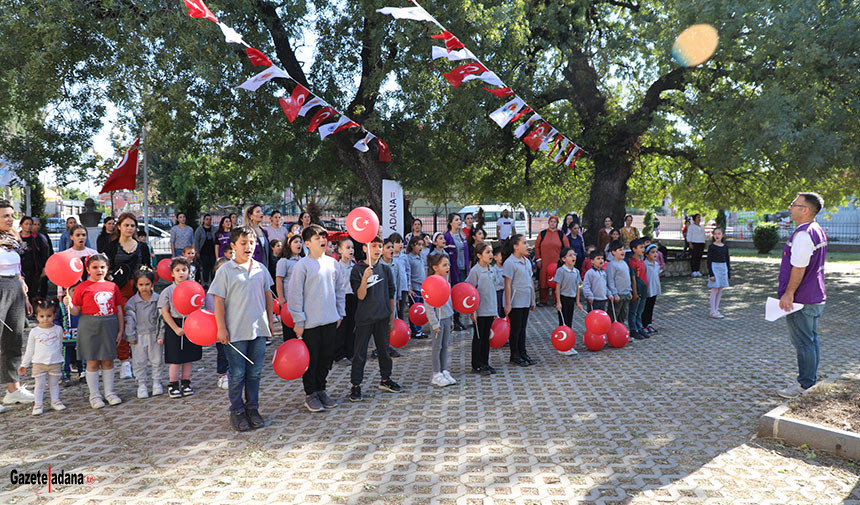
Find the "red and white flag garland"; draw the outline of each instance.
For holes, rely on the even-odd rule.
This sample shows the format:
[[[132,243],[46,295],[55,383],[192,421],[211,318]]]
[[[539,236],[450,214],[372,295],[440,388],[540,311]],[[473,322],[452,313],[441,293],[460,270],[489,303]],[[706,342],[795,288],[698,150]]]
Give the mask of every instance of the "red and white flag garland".
[[[304,117],[312,108],[323,107],[313,115],[308,128],[308,132],[318,131],[321,139],[350,128],[363,128],[359,124],[337,111],[324,100],[313,94],[285,71],[279,68],[263,53],[247,44],[239,33],[220,21],[211,11],[202,0],[183,0],[188,10],[188,15],[193,18],[207,19],[217,24],[225,38],[226,42],[244,45],[250,62],[255,65],[267,68],[237,87],[255,92],[267,82],[276,78],[285,78],[295,81],[296,85],[290,97],[279,99],[279,103],[288,120],[292,123],[299,117]],[[376,138],[380,162],[391,162],[391,153],[387,144],[371,133],[367,133],[365,137],[354,145],[354,149],[364,152],[369,151],[369,143]],[[420,13],[425,11],[419,7],[414,13],[400,13],[402,18],[421,20],[427,19]],[[449,33],[438,37],[446,40],[446,46],[463,47],[455,37]],[[332,119],[339,116],[336,121],[323,124],[324,121]]]
[[[522,140],[533,150],[549,151],[547,157],[552,159],[556,163],[563,161],[566,166],[573,168],[577,160],[584,153],[581,148],[561,134],[529,106],[493,72],[488,69],[463,43],[414,0],[411,0],[414,6],[405,8],[391,7],[376,9],[379,13],[390,15],[396,19],[405,19],[432,22],[441,29],[442,33],[430,36],[431,38],[444,40],[445,47],[432,46],[432,60],[446,58],[450,61],[475,60],[471,63],[460,64],[447,73],[443,73],[443,77],[455,88],[470,80],[480,80],[497,88],[482,88],[498,98],[515,97],[506,104],[490,114],[490,118],[502,128],[514,123],[527,113],[535,112],[528,120],[515,129],[514,136],[519,139],[529,132]]]

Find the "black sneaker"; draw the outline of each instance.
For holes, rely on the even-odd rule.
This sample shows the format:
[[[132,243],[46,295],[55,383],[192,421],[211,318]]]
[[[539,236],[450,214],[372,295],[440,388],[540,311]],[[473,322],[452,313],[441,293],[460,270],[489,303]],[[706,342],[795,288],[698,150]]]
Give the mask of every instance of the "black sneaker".
[[[326,391],[321,391],[317,393],[317,397],[320,401],[325,409],[332,409],[337,407],[338,403],[327,395]]]
[[[482,367],[479,371],[480,374],[486,376],[492,375],[493,372],[491,370],[489,366],[484,366],[486,367]]]
[[[495,374],[497,373],[496,369],[491,366],[487,365],[485,368],[485,370],[489,371],[490,374]]]
[[[378,387],[381,390],[396,393],[402,392],[402,388],[397,383],[390,379],[381,381]]]
[[[641,331],[640,334],[641,335],[645,338],[650,338],[650,333],[645,331]]]
[[[248,431],[252,429],[249,423],[247,416],[243,413],[236,413],[234,412],[230,414],[230,421],[232,426],[235,431],[239,432],[243,432]],[[171,388],[173,383],[169,386],[169,390]]]
[[[362,395],[360,386],[352,386],[351,389],[350,393],[348,397],[350,401],[354,402],[358,402],[362,400]]]
[[[630,332],[630,336],[637,340],[642,340],[646,338],[646,337],[635,332]]]
[[[524,360],[518,357],[513,357],[510,359],[510,363],[513,364],[521,366],[526,366],[530,365]]]
[[[306,401],[305,399],[304,405],[309,411],[314,413],[326,410],[319,399],[316,394],[311,394],[306,396]]]
[[[245,409],[245,415],[247,418],[247,423],[251,429],[257,429],[262,428],[265,424],[263,417],[259,413],[258,409]]]
[[[181,392],[182,396],[190,396],[194,394],[194,392],[190,385],[190,380],[181,380]]]
[[[64,387],[68,387],[72,386],[72,382],[70,378],[64,377],[62,380],[62,384]]]
[[[392,357],[400,357],[403,355],[393,348],[394,347],[389,346],[389,356]]]
[[[417,339],[428,339],[429,337],[429,335],[427,335],[422,332],[419,332],[415,334],[410,338]]]
[[[168,396],[171,398],[182,398],[182,393],[181,387],[179,381],[178,381],[168,383]]]
[[[533,365],[536,363],[529,355],[525,354],[522,357],[522,359],[528,363],[529,365]]]

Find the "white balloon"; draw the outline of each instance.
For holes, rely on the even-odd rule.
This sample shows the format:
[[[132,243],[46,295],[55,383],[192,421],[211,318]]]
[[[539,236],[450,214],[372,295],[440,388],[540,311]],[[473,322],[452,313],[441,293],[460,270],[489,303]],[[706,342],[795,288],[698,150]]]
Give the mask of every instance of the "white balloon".
[[[76,257],[74,257],[70,259],[69,264],[70,269],[75,272],[82,272],[83,270],[82,262]]]

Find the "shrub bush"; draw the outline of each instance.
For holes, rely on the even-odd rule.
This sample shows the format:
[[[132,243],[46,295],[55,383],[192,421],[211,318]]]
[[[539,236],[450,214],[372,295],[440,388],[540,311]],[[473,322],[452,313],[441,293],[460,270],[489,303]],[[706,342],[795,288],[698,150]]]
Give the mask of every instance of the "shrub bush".
[[[776,246],[779,241],[779,233],[777,223],[759,223],[756,227],[753,233],[753,243],[759,254],[767,254]]]

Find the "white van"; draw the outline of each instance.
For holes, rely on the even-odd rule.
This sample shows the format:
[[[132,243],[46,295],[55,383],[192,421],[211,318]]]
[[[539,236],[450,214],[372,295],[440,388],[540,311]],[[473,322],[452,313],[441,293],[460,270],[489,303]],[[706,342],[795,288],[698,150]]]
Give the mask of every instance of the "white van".
[[[487,238],[497,238],[496,223],[501,217],[502,211],[506,208],[509,212],[509,217],[515,220],[516,233],[527,235],[528,229],[528,212],[522,207],[514,207],[510,205],[469,205],[461,209],[458,213],[462,218],[466,213],[476,214],[480,207],[484,210],[485,223],[484,228],[487,233]]]

